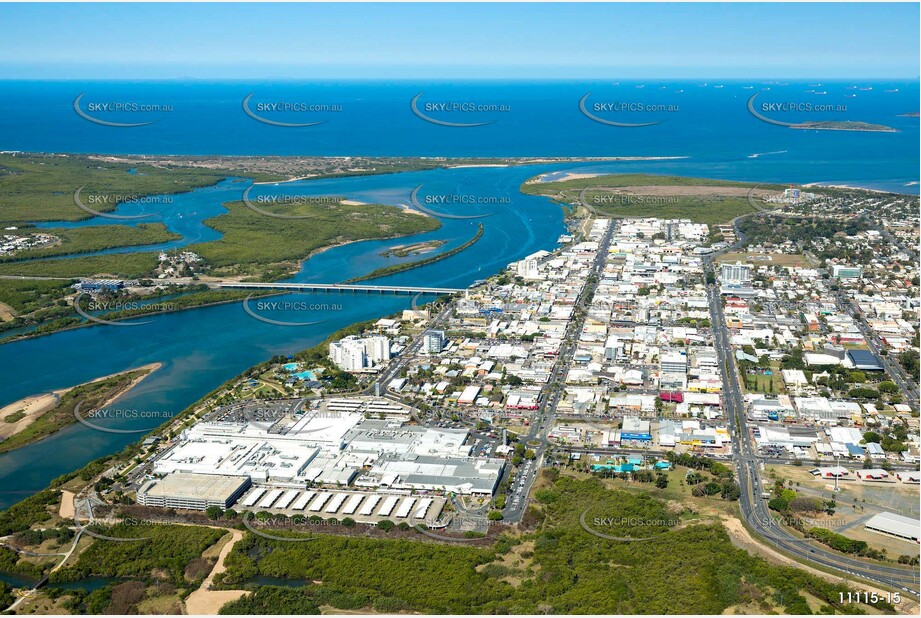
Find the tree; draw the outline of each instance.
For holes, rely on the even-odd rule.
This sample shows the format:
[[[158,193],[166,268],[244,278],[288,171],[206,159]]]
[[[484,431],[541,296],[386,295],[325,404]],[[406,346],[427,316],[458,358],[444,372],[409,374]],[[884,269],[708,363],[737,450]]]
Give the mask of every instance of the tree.
[[[217,506],[209,506],[205,511],[205,513],[209,519],[216,520],[222,517],[224,513],[224,511],[221,507]]]
[[[493,510],[488,513],[487,517],[489,521],[499,521],[503,519],[502,511],[497,510]]]
[[[527,449],[524,454],[524,458],[529,460],[533,460],[536,456],[536,455],[535,451],[531,449]]]
[[[377,527],[385,532],[387,532],[394,528],[395,524],[389,520],[382,520],[377,523]]]
[[[890,394],[898,392],[898,386],[893,382],[888,380],[881,382],[878,386],[878,390],[882,393]]]

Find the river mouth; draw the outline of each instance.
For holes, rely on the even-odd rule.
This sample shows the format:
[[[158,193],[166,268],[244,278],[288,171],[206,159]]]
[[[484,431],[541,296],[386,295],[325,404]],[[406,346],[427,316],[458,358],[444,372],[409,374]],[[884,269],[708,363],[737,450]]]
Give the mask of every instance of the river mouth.
[[[298,293],[275,296],[271,299],[337,308],[318,318],[322,323],[290,328],[262,322],[248,315],[239,302],[153,315],[129,321],[146,323],[128,328],[96,325],[0,344],[0,364],[7,368],[0,402],[8,403],[39,393],[86,382],[100,376],[159,361],[163,368],[112,405],[135,410],[178,413],[219,385],[272,356],[294,354],[319,343],[332,332],[345,326],[411,308],[412,296],[328,293]],[[376,284],[394,285],[463,287],[502,270],[511,262],[537,250],[556,248],[559,236],[565,232],[562,209],[545,198],[520,194],[518,187],[530,176],[573,163],[519,167],[446,169],[286,183],[270,189],[288,194],[342,195],[364,203],[409,204],[412,191],[421,184],[430,192],[458,192],[492,198],[499,192],[510,204],[476,206],[491,216],[475,220],[445,220],[438,230],[395,239],[359,241],[320,252],[305,261],[291,281],[334,283],[390,264],[421,259],[417,257],[384,257],[390,247],[433,240],[448,241],[435,252],[448,251],[470,239],[480,222],[485,230],[474,251],[466,250],[440,261],[372,281]],[[52,479],[77,469],[96,458],[113,453],[136,441],[139,435],[104,433],[79,424],[66,427],[48,438],[0,456],[0,510],[48,486]],[[224,212],[223,202],[238,200],[246,184],[230,180],[179,196],[195,216],[171,219],[166,227],[188,238],[202,236],[209,228],[202,222],[215,212]],[[111,427],[124,430],[140,430],[157,425],[148,419],[118,419]],[[281,322],[308,322],[297,311],[271,316]],[[171,227],[180,220],[185,227]]]

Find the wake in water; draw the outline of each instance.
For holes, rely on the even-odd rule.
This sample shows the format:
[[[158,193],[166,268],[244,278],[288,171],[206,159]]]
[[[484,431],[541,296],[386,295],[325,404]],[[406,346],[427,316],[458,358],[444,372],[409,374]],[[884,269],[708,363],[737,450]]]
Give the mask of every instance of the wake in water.
[[[755,153],[747,156],[748,158],[753,159],[763,156],[779,154],[787,153],[787,150],[782,150],[780,151],[776,151],[761,153]]]

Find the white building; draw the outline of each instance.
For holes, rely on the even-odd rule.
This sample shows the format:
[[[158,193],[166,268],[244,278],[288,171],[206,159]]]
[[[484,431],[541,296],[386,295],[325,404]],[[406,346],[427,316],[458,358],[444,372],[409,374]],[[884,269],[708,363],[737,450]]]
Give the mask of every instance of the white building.
[[[363,338],[356,336],[350,336],[330,344],[329,357],[337,366],[346,371],[358,371],[377,366],[388,361],[391,355],[390,342],[388,337],[380,335],[376,335]]]
[[[722,264],[720,278],[722,284],[739,285],[744,286],[751,283],[752,265],[742,263],[738,261],[734,264]]]
[[[440,330],[429,330],[423,335],[422,352],[429,355],[438,354],[444,349],[445,337],[444,331]]]

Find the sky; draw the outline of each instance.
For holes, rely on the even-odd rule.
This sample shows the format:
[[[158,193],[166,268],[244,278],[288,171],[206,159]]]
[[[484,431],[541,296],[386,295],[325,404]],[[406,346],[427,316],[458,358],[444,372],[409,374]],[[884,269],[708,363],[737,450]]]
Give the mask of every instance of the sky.
[[[919,3],[595,4],[426,4],[22,4],[0,4],[0,79],[78,79],[431,78],[734,78],[916,78],[919,74]]]

